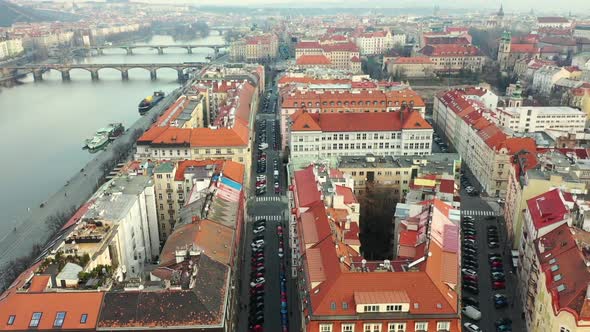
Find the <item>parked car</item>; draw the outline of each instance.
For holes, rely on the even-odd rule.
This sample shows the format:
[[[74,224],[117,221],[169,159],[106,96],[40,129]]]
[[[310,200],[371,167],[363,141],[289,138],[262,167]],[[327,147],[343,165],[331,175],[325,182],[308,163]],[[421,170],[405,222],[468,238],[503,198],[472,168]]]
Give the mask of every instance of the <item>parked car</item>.
[[[479,288],[471,285],[465,285],[464,284],[463,289],[469,292],[477,295],[478,294],[479,294]]]
[[[474,297],[469,296],[465,296],[462,298],[462,302],[465,304],[470,305],[476,307],[480,306],[479,305],[479,301]]]
[[[478,321],[481,319],[481,312],[476,308],[472,306],[467,306],[462,309],[462,314],[471,319]]]
[[[477,276],[469,275],[463,275],[463,280],[466,281],[472,281],[476,282],[478,281],[478,277]]]
[[[464,268],[461,270],[464,275],[472,275],[476,276],[477,274],[477,272],[476,271],[471,269]]]
[[[482,332],[482,331],[477,325],[472,323],[467,322],[465,323],[464,324],[464,331],[471,332]]]
[[[505,289],[505,281],[493,281],[492,284],[492,289],[496,290],[501,289]]]
[[[495,321],[494,324],[497,327],[503,325],[510,325],[512,324],[512,320],[509,318],[502,318]]]
[[[505,295],[501,294],[496,294],[493,296],[494,306],[497,310],[498,309],[508,306],[508,299]]]

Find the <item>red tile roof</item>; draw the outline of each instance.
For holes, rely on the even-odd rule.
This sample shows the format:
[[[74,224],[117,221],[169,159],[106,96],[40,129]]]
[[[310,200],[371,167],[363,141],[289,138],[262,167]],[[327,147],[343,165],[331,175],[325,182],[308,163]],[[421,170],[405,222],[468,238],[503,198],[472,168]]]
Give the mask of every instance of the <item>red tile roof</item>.
[[[49,283],[50,283],[51,275],[36,275],[32,278],[31,283],[29,287],[28,292],[43,292],[47,288]]]
[[[585,253],[576,244],[576,238],[567,224],[564,224],[535,241],[535,246],[537,257],[540,263],[540,272],[545,274],[546,285],[545,286],[552,299],[553,311],[557,316],[562,310],[574,315],[576,321],[582,320],[586,321],[590,318],[586,296],[587,288],[590,283],[590,273],[586,264]],[[558,266],[557,271],[552,271],[552,266]],[[558,275],[562,276],[559,279],[554,277]]]
[[[351,204],[358,203],[357,199],[352,191],[352,189],[344,186],[336,185],[336,194],[340,196],[343,196],[345,205],[346,204]]]
[[[328,44],[322,45],[322,48],[324,52],[359,52],[358,46],[351,42],[346,42],[348,43],[342,43]]]
[[[422,56],[422,57],[418,56],[416,57],[400,57],[394,60],[393,63],[396,64],[433,64],[429,57]]]
[[[378,131],[399,131],[403,129],[433,129],[420,115],[417,111],[401,111],[400,112],[356,113],[323,113],[315,114],[315,120],[311,115],[307,116],[299,116],[294,122],[291,128],[292,131],[305,131],[313,125],[308,122],[313,120],[320,127],[323,132],[355,132]]]
[[[422,54],[433,57],[448,56],[480,56],[481,54],[479,50],[476,46],[470,45],[446,44],[439,44],[437,45],[428,45],[421,49],[420,52]]]
[[[562,222],[569,215],[569,209],[566,205],[560,190],[557,188],[527,200],[527,206],[533,222],[534,227],[538,230],[543,227],[549,226],[556,223]]]
[[[75,292],[66,292],[14,293],[0,300],[0,330],[5,331],[17,330],[22,331],[33,329],[29,325],[34,312],[42,313],[38,326],[33,330],[55,330],[54,323],[58,312],[65,312],[66,314],[61,329],[78,331],[83,330],[95,330],[99,313],[100,306],[103,298],[103,293],[94,291],[88,292],[81,291]],[[8,325],[8,318],[12,315],[16,316],[12,325]],[[87,321],[81,324],[81,318],[83,314],[87,314]]]
[[[538,47],[534,44],[511,44],[510,49],[510,53],[523,53],[536,54],[540,51]]]
[[[302,170],[294,172],[294,178],[297,191],[297,207],[308,207],[312,204],[316,202],[321,200],[321,195],[318,190],[314,172],[313,165],[311,165],[306,168]]]
[[[448,179],[442,179],[440,182],[440,191],[444,193],[448,193],[453,194],[455,190],[455,184],[454,180]]]
[[[303,55],[296,59],[296,65],[329,65],[332,63],[331,62],[326,56],[322,55]]]
[[[319,42],[315,41],[302,41],[295,45],[296,50],[297,49],[321,49],[322,47]]]

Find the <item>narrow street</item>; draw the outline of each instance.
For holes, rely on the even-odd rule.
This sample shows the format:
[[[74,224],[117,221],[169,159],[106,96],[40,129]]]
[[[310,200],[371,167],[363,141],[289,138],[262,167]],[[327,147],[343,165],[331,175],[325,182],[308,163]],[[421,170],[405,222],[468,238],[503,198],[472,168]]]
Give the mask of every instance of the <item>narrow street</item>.
[[[274,90],[269,99],[268,108],[261,101],[261,109],[256,118],[256,139],[253,150],[253,165],[251,170],[252,188],[248,204],[248,212],[245,239],[245,255],[241,273],[241,289],[240,300],[241,308],[239,316],[238,331],[244,332],[257,325],[253,320],[259,316],[259,303],[256,299],[260,296],[251,294],[251,277],[253,268],[259,268],[260,264],[253,265],[252,256],[253,223],[259,220],[265,220],[263,260],[264,271],[263,310],[263,325],[264,331],[282,331],[285,318],[287,323],[291,322],[293,313],[288,314],[289,308],[285,308],[280,299],[285,297],[291,302],[288,283],[288,233],[287,221],[286,174],[278,149],[279,133],[278,122],[275,111],[276,87],[272,86]],[[262,143],[267,143],[269,148],[263,149],[266,157],[266,168],[264,172],[257,172],[258,159],[259,153],[257,147]],[[257,175],[266,175],[266,191],[256,196],[256,189]],[[274,175],[274,164],[275,160],[277,164],[278,176]],[[279,245],[283,242],[283,255],[279,255]],[[262,132],[266,132],[264,141],[259,139]],[[275,180],[279,183],[279,189],[275,190]],[[282,229],[283,235],[278,234],[279,225]]]

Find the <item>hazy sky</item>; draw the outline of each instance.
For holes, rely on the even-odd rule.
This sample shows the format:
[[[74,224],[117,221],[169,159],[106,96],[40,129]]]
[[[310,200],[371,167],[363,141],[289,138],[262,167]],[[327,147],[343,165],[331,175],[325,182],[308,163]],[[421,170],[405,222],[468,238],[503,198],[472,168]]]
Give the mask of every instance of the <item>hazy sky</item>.
[[[590,14],[590,0],[563,0],[559,1],[551,0],[507,0],[503,1],[491,0],[432,0],[428,1],[414,0],[295,0],[197,0],[135,0],[143,2],[172,3],[188,3],[212,5],[262,5],[275,4],[286,5],[293,4],[299,7],[304,4],[315,5],[320,7],[322,3],[337,4],[343,7],[350,5],[358,6],[365,3],[367,8],[376,6],[383,7],[431,7],[438,4],[441,8],[451,8],[455,7],[479,9],[490,8],[499,8],[500,4],[503,4],[506,12],[515,11],[527,11],[533,8],[537,12],[566,12],[570,10],[575,14],[577,10],[579,14],[586,15]]]

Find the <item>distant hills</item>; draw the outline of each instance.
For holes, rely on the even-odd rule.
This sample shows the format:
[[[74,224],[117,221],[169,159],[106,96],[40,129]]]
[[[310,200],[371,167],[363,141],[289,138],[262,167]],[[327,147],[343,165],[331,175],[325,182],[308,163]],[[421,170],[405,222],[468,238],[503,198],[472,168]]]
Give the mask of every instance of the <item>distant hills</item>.
[[[51,11],[39,10],[28,7],[16,5],[5,0],[0,0],[0,27],[5,27],[10,26],[14,23],[19,22],[31,22],[54,21],[74,21],[80,19],[77,15],[69,13]]]

